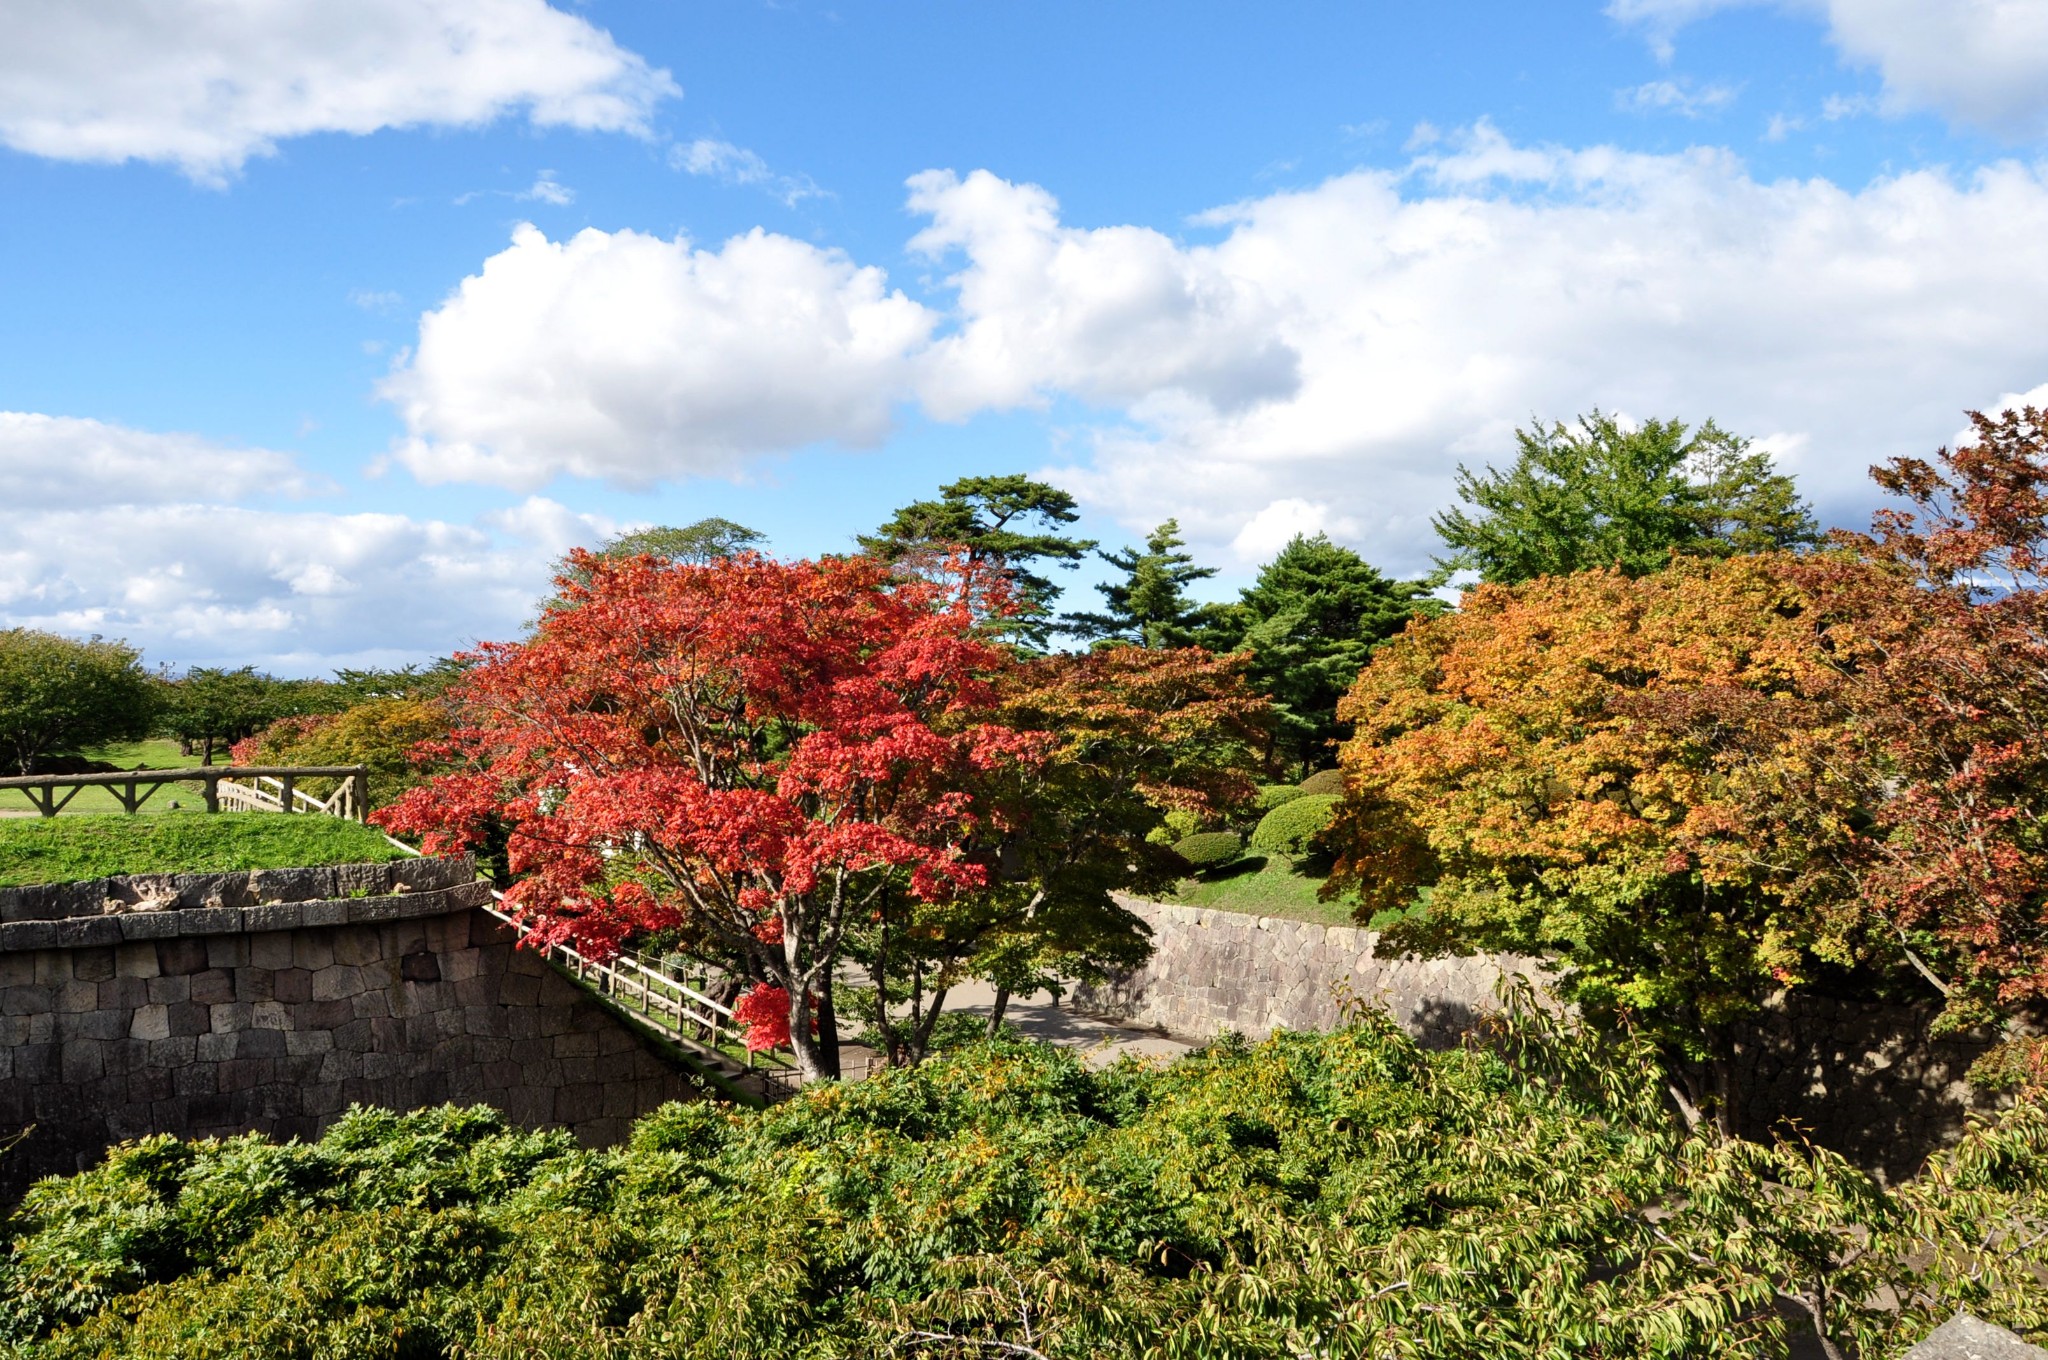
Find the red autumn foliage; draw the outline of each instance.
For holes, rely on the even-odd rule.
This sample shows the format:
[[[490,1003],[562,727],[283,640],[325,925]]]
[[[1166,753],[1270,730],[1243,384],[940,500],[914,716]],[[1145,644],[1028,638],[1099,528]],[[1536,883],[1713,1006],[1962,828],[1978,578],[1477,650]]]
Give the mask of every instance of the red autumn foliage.
[[[410,794],[378,818],[388,829],[422,835],[429,853],[475,846],[494,820],[508,827],[507,866],[520,878],[507,899],[544,941],[571,940],[602,955],[631,933],[687,922],[783,991],[796,1056],[807,1076],[825,1075],[831,1059],[811,1039],[814,997],[824,991],[846,922],[875,908],[893,879],[916,901],[941,901],[985,887],[988,870],[962,853],[987,815],[971,792],[994,770],[1042,759],[1046,739],[992,721],[996,679],[1013,661],[977,631],[975,618],[1006,608],[1000,588],[967,580],[955,589],[901,577],[866,558],[784,563],[745,554],[699,566],[577,555],[530,640],[482,647],[454,693],[463,723],[435,752],[461,768]]]
[[[745,1029],[745,1045],[750,1051],[761,1052],[790,1046],[790,1017],[789,994],[785,988],[766,983],[758,983],[742,995],[733,1005],[733,1018]]]

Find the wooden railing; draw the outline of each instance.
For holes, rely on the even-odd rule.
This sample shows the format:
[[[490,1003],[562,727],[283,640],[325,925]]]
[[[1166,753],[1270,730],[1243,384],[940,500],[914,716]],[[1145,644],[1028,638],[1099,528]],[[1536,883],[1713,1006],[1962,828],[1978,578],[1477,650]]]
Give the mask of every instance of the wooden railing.
[[[362,822],[369,808],[367,767],[361,766],[305,767],[207,766],[177,770],[145,769],[87,774],[0,777],[0,790],[19,789],[44,817],[55,817],[84,787],[107,787],[126,813],[133,814],[163,786],[171,784],[200,784],[206,811],[241,810],[286,812],[311,811]],[[296,788],[300,779],[328,778],[341,781],[333,795],[323,801]]]

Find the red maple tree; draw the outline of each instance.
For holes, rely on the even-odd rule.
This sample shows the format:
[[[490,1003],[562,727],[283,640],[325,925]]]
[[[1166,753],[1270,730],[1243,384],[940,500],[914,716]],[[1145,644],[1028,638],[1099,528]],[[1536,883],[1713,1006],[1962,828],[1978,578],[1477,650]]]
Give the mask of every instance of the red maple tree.
[[[760,983],[748,1011],[762,1025],[761,1000],[781,993],[781,1024],[806,1079],[836,1075],[836,1046],[815,1034],[818,1008],[829,1005],[832,967],[848,924],[895,898],[931,903],[983,888],[988,870],[964,853],[988,813],[971,792],[996,768],[1042,759],[1046,739],[993,721],[997,677],[1014,662],[976,629],[976,618],[1004,608],[1000,584],[967,578],[950,587],[895,576],[887,565],[860,558],[783,563],[748,553],[700,566],[610,560],[575,553],[554,601],[527,642],[482,646],[456,694],[464,722],[436,753],[461,765],[379,814],[380,825],[423,836],[429,853],[475,846],[493,820],[508,828],[507,865],[520,878],[506,898],[542,942],[572,941],[603,956],[634,932],[686,923],[737,958]]]

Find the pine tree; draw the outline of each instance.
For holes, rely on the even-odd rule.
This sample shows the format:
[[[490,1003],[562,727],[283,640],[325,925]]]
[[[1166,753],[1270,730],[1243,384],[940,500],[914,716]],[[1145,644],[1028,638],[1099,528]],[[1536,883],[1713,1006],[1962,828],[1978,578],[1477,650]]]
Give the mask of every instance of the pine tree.
[[[1123,573],[1125,579],[1096,585],[1107,606],[1102,613],[1075,612],[1062,617],[1062,631],[1099,644],[1121,642],[1154,649],[1192,645],[1217,612],[1214,606],[1198,606],[1188,599],[1185,588],[1189,583],[1216,575],[1215,568],[1196,567],[1192,556],[1184,552],[1176,519],[1168,519],[1149,534],[1143,551],[1129,547],[1115,553],[1097,553],[1100,558]]]

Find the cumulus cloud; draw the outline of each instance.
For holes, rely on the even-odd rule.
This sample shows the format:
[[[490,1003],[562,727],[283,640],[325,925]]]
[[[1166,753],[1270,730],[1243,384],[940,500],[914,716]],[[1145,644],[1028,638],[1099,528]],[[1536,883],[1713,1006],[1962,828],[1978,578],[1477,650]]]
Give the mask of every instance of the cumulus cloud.
[[[1780,8],[1823,16],[1832,41],[1852,63],[1876,68],[1885,82],[1885,104],[1891,111],[1929,107],[1947,116],[2021,139],[2048,136],[2048,8],[2034,0],[1778,0]],[[1682,26],[1716,10],[1769,0],[1611,0],[1607,13],[1623,22],[1644,25],[1656,46],[1668,56],[1672,35]]]
[[[117,504],[158,504],[208,497],[304,494],[311,486],[290,456],[269,450],[227,447],[192,435],[155,433],[89,419],[0,411],[0,500],[11,516],[23,511]]]
[[[2010,163],[1960,179],[1935,170],[1899,175],[1851,191],[1822,179],[1758,181],[1733,153],[1704,147],[1669,156],[1517,143],[1486,123],[1437,137],[1401,168],[1365,170],[1222,208],[1198,220],[1216,239],[1194,244],[1146,227],[1066,225],[1051,194],[989,175],[931,172],[911,180],[910,206],[927,218],[912,251],[952,268],[929,305],[892,291],[880,271],[790,238],[755,232],[712,250],[627,232],[550,241],[530,226],[423,323],[418,348],[387,383],[411,430],[397,454],[424,481],[473,480],[530,490],[563,473],[635,484],[742,469],[750,458],[820,441],[873,444],[905,403],[943,420],[1073,399],[1096,408],[1065,441],[1077,456],[1051,474],[1135,531],[1175,514],[1206,551],[1253,557],[1297,531],[1328,530],[1399,571],[1425,567],[1435,545],[1428,518],[1450,498],[1452,468],[1511,456],[1515,425],[1602,408],[1629,415],[1706,419],[1765,439],[1828,515],[1861,521],[1871,461],[1938,443],[1964,406],[2047,375],[2048,176]]]
[[[545,501],[532,501],[467,524],[395,514],[292,511],[204,503],[95,505],[14,513],[0,528],[0,625],[122,637],[143,648],[148,661],[181,665],[251,663],[289,673],[318,673],[342,665],[387,664],[438,654],[481,638],[513,636],[546,591],[549,564],[572,543],[594,543],[614,526]]]
[[[472,639],[513,634],[545,591],[549,564],[574,544],[595,544],[618,526],[539,497],[484,514],[468,524],[385,513],[343,513],[278,506],[275,498],[328,490],[282,452],[224,446],[193,435],[157,433],[80,418],[0,411],[0,625],[126,637],[156,662],[256,664],[298,672],[441,653]]]
[[[639,487],[678,476],[734,473],[752,457],[823,441],[872,446],[890,432],[895,405],[910,388],[913,355],[924,346],[937,317],[886,284],[882,270],[856,266],[841,253],[758,230],[706,251],[685,239],[589,229],[559,243],[522,224],[506,250],[492,257],[439,308],[422,318],[418,346],[382,387],[399,407],[409,432],[394,456],[424,482],[475,481],[529,491],[564,473]]]
[[[195,180],[218,184],[286,138],[321,132],[365,133],[415,125],[476,126],[521,109],[534,125],[645,134],[654,104],[680,93],[674,81],[586,20],[537,0],[357,0],[341,6],[298,0],[0,0],[0,143],[41,157],[94,162],[150,161],[175,165]]]
[[[946,281],[958,294],[959,326],[928,355],[920,391],[927,408],[943,419],[1039,402],[1056,392],[1108,404],[1157,403],[1235,409],[1290,394],[1299,382],[1299,356],[1275,333],[1279,313],[1253,281],[1221,268],[1213,249],[1184,247],[1157,230],[1127,226],[1086,230],[1062,226],[1054,198],[1038,186],[1013,184],[980,170],[961,180],[950,172],[931,170],[910,180],[910,208],[932,219],[911,241],[911,250],[937,260],[963,259],[964,267]]]
[[[2048,262],[2031,243],[2048,233],[2048,181],[2029,167],[1997,166],[1961,183],[1934,171],[1902,175],[1852,192],[1822,180],[1758,182],[1728,153],[1700,149],[1672,156],[1512,145],[1484,126],[1401,173],[1366,171],[1238,206],[1215,258],[1226,273],[1251,281],[1279,307],[1278,336],[1302,355],[1302,387],[1293,397],[1235,412],[1170,411],[1099,435],[1090,459],[1056,471],[1067,485],[1134,524],[1177,514],[1194,536],[1229,545],[1270,505],[1295,499],[1357,524],[1359,542],[1389,567],[1419,569],[1435,546],[1427,518],[1449,499],[1452,465],[1510,458],[1514,425],[1602,407],[1629,415],[1707,418],[1765,439],[1829,515],[1858,523],[1869,500],[1866,466],[1893,453],[1923,451],[1953,426],[1956,411],[2008,383],[2048,373],[2048,340],[2034,320],[2048,303]]]

